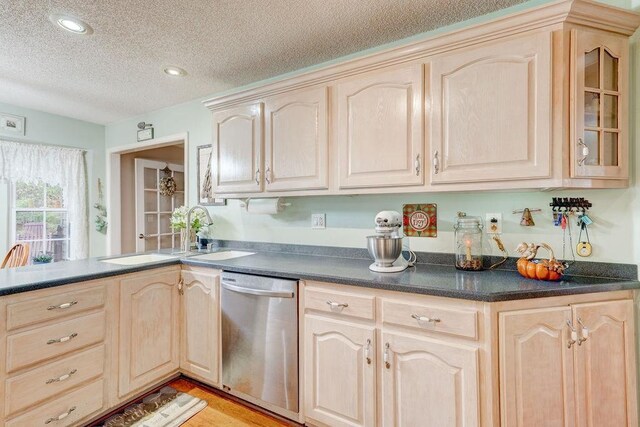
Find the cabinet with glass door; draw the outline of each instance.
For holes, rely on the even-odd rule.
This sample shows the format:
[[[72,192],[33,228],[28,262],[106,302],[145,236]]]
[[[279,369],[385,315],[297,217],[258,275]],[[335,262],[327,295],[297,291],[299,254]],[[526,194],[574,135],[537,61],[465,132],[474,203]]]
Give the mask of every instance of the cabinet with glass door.
[[[612,179],[628,180],[628,159],[629,155],[628,136],[628,67],[629,51],[627,38],[603,33],[574,29],[571,34],[572,44],[572,77],[572,121],[573,129],[572,142],[571,171],[572,177],[581,178]]]

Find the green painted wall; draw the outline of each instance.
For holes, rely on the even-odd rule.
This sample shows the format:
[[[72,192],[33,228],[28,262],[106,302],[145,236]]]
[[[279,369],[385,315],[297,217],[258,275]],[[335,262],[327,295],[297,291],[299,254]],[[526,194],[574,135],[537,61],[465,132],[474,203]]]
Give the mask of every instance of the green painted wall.
[[[470,193],[350,196],[287,198],[293,205],[282,214],[274,216],[250,215],[242,210],[237,201],[230,201],[228,206],[210,208],[216,222],[218,238],[356,247],[365,247],[365,235],[371,234],[374,215],[380,210],[389,209],[402,210],[402,203],[433,202],[439,205],[439,235],[436,239],[412,238],[410,243],[413,250],[451,252],[453,248],[452,224],[457,210],[483,216],[487,212],[502,212],[505,219],[504,240],[510,251],[521,241],[547,241],[560,251],[562,239],[560,230],[552,226],[548,206],[552,196],[579,196],[588,198],[594,205],[592,211],[595,225],[589,230],[595,253],[589,260],[636,263],[640,262],[640,186],[637,170],[640,160],[640,154],[637,148],[640,99],[637,95],[639,85],[640,53],[637,34],[632,45],[632,79],[633,83],[631,120],[632,164],[633,186],[624,190],[596,190],[561,192],[480,192]],[[194,164],[196,146],[211,143],[210,113],[202,105],[200,100],[196,100],[108,125],[106,129],[106,148],[135,143],[137,122],[143,120],[154,124],[156,137],[189,132],[190,164]],[[529,7],[541,4],[546,1],[532,1],[506,10],[410,38],[415,39],[458,28]],[[519,225],[519,216],[511,214],[512,210],[524,207],[543,208],[546,212],[535,216],[537,227],[525,228]],[[311,230],[310,225],[311,213],[327,213],[327,230]],[[608,3],[628,8],[634,7],[639,0],[615,0]],[[195,192],[195,171],[191,168],[189,196],[193,201]],[[360,53],[354,56],[404,43],[408,39]],[[331,62],[340,62],[343,58]]]
[[[106,237],[93,229],[93,218],[96,212],[92,207],[97,199],[97,179],[101,178],[105,182],[105,127],[100,125],[6,104],[0,103],[0,112],[26,117],[26,135],[22,137],[5,135],[0,134],[0,139],[26,142],[30,143],[66,146],[85,149],[88,169],[88,180],[90,203],[90,256],[96,256],[104,255],[106,251]],[[5,208],[0,215],[0,253],[4,253],[8,249],[9,241],[9,235],[8,212]],[[0,206],[8,200],[8,184],[0,182]]]

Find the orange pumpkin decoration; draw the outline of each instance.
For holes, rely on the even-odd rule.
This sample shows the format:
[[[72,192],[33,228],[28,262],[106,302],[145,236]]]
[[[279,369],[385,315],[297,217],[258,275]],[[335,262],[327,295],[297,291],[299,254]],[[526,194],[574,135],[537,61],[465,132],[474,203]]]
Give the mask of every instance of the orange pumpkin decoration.
[[[552,249],[548,244],[544,243],[539,245],[531,244],[521,243],[516,250],[524,255],[517,261],[517,267],[518,271],[522,276],[527,278],[548,281],[556,281],[561,279],[563,275],[565,266],[556,259]],[[550,258],[543,260],[536,260],[534,259],[540,246],[550,252]]]

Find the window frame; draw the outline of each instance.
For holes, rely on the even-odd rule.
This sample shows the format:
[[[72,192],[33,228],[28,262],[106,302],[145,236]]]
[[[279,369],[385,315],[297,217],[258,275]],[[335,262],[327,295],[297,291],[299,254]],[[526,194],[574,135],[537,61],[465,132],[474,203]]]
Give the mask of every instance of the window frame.
[[[69,259],[70,255],[71,240],[72,238],[68,219],[69,213],[68,207],[60,208],[49,208],[46,206],[47,202],[47,189],[50,185],[44,182],[40,183],[44,186],[43,197],[43,206],[39,208],[18,208],[16,203],[17,199],[17,183],[14,181],[9,181],[8,186],[9,207],[10,212],[9,225],[9,232],[10,242],[17,243],[23,242],[31,244],[34,242],[40,242],[43,248],[47,248],[47,242],[67,241],[66,252],[63,257],[64,260]],[[17,241],[17,226],[16,221],[18,212],[41,212],[43,215],[42,223],[43,227],[42,239],[23,240]],[[48,239],[46,229],[47,212],[54,213],[65,213],[67,218],[67,237]],[[63,196],[63,204],[66,205],[66,203]],[[31,256],[38,255],[32,253]]]

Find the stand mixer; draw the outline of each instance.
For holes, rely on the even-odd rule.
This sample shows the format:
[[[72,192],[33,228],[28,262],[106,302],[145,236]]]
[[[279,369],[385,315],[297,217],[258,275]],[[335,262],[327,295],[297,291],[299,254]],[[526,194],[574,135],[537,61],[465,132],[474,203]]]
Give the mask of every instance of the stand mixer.
[[[384,273],[399,272],[414,264],[416,255],[411,252],[408,260],[404,258],[402,253],[403,247],[402,241],[403,237],[400,230],[403,225],[402,215],[398,212],[394,211],[382,211],[377,214],[375,218],[375,227],[376,235],[367,236],[367,248],[372,258],[376,261],[368,267],[371,271]]]

